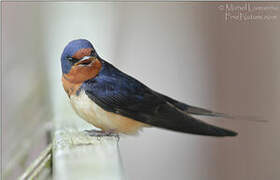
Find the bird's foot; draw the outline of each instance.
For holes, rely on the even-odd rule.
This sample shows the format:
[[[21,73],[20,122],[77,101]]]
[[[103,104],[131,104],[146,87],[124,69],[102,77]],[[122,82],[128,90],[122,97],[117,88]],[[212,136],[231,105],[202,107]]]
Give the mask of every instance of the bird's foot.
[[[93,129],[91,130],[85,130],[86,133],[90,136],[98,137],[96,138],[99,140],[101,140],[101,138],[106,136],[113,137],[117,138],[118,142],[120,138],[119,135],[120,134],[115,133],[112,131],[102,131]]]

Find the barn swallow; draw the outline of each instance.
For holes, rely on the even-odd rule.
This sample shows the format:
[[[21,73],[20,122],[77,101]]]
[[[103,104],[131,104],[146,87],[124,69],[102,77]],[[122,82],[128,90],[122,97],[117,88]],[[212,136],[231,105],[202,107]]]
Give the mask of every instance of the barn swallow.
[[[115,133],[134,134],[138,132],[141,128],[152,126],[190,134],[221,137],[230,136],[237,136],[236,132],[208,124],[192,116],[197,115],[217,117],[229,117],[225,114],[219,113],[186,104],[155,91],[145,85],[132,77],[119,70],[111,64],[104,60],[98,55],[93,46],[88,40],[82,39],[70,41],[64,49],[61,57],[62,75],[62,80],[64,89],[68,95],[73,108],[78,115],[89,123],[101,129],[101,133],[111,132]]]

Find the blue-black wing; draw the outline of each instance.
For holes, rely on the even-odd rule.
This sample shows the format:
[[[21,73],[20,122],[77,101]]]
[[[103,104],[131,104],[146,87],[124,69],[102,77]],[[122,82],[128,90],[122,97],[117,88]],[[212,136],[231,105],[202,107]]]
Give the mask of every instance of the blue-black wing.
[[[98,76],[85,82],[82,87],[90,98],[102,108],[107,111],[119,114],[147,124],[176,131],[194,134],[214,136],[234,136],[238,134],[235,132],[214,126],[201,121],[184,112],[185,107],[180,107],[184,104],[177,101],[156,92],[150,89],[135,79],[120,71],[107,62],[103,62],[103,66]]]

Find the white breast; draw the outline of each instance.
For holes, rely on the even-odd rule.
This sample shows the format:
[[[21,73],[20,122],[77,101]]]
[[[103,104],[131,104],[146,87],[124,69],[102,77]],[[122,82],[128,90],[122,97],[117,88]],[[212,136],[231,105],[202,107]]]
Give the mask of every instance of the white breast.
[[[99,128],[100,128],[105,131],[113,131],[131,134],[132,133],[136,133],[138,129],[142,127],[147,125],[142,123],[120,115],[113,113],[105,111],[87,96],[84,90],[81,90],[81,91],[78,96],[74,95],[70,96],[70,101],[74,110],[75,110],[78,115],[88,122]]]

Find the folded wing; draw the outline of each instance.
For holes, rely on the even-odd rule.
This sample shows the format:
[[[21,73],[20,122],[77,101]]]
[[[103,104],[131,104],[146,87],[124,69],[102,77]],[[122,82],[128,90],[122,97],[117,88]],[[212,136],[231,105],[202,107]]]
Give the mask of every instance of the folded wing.
[[[86,93],[94,102],[107,111],[119,114],[150,125],[181,132],[201,135],[216,136],[222,137],[225,136],[236,136],[238,133],[208,124],[189,115],[188,113],[193,114],[214,115],[213,112],[207,110],[196,108],[186,107],[186,105],[153,91],[138,81],[127,75],[117,70],[112,70],[108,73],[104,72],[99,74],[95,79],[87,81],[83,87]]]

